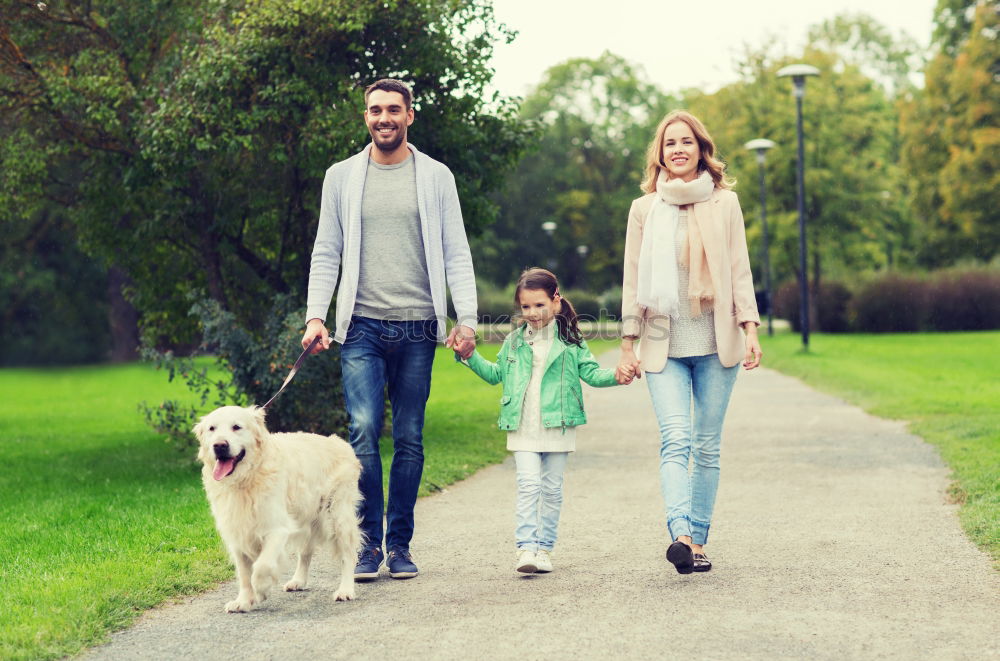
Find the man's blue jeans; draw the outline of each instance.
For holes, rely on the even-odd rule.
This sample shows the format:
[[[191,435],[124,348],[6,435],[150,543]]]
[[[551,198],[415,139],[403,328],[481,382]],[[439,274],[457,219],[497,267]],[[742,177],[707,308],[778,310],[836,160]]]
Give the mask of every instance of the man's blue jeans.
[[[707,541],[719,480],[722,425],[739,366],[723,367],[716,354],[668,359],[665,368],[659,373],[646,372],[647,384],[659,425],[661,437],[660,481],[671,539],[675,540],[680,536],[691,536],[693,544],[704,545]],[[689,473],[689,462],[693,464]]]
[[[385,389],[387,384],[392,413],[392,429],[394,449],[389,478],[385,533],[385,549],[408,550],[414,527],[414,508],[423,468],[422,432],[436,346],[436,321],[386,321],[353,316],[341,354],[344,396],[349,420],[349,441],[362,465],[359,484],[364,500],[361,506],[362,530],[366,538],[365,548],[381,548],[383,540],[383,474],[379,448],[379,440],[384,420]]]

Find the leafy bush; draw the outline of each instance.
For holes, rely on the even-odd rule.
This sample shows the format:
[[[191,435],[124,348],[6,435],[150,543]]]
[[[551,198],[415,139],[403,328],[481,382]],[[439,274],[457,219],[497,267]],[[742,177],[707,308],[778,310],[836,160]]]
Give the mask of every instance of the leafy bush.
[[[108,271],[85,256],[77,246],[71,225],[63,219],[48,214],[1,226],[0,263],[4,266],[0,272],[0,365],[63,365],[96,362],[108,359],[111,342],[108,313]],[[42,332],[56,320],[68,330],[59,332]]]
[[[1000,271],[994,267],[965,268],[932,272],[924,276],[884,273],[862,284],[854,294],[840,282],[823,283],[817,303],[818,330],[825,332],[895,332],[987,330],[1000,328]],[[780,287],[774,298],[775,315],[788,320],[796,331],[800,330],[798,284],[789,281]]]
[[[609,289],[599,296],[600,304],[607,318],[613,320],[619,320],[621,316],[622,306],[622,290],[620,285]]]
[[[927,294],[928,298],[926,324],[929,329],[940,331],[975,330],[987,330],[1000,328],[1000,271],[984,269],[964,269],[940,272],[932,279]]]
[[[482,324],[508,323],[515,312],[512,289],[497,289],[480,285],[478,296],[478,318]]]
[[[812,290],[811,295],[815,297],[816,321],[812,330],[832,333],[849,331],[851,327],[849,311],[851,296],[850,290],[844,284],[834,281],[826,281],[821,284],[818,292]],[[787,320],[796,332],[801,330],[799,284],[794,280],[780,286],[774,296],[774,316]]]
[[[224,378],[213,378],[208,367],[198,367],[192,358],[175,356],[170,352],[162,353],[148,346],[143,348],[143,356],[168,372],[170,380],[181,377],[199,398],[197,406],[186,406],[177,401],[166,401],[156,406],[142,405],[148,423],[159,432],[165,434],[182,449],[197,443],[190,430],[201,415],[218,406],[255,404],[262,406],[277,392],[300,353],[304,310],[293,305],[288,297],[277,296],[262,330],[253,332],[240,327],[233,313],[224,309],[214,300],[199,300],[192,306],[191,313],[200,321],[204,335],[202,350],[215,355],[217,368],[214,372],[224,374]],[[340,347],[335,342],[330,350],[306,359],[293,381],[267,410],[267,425],[270,431],[307,431],[326,435],[334,433],[346,436],[347,418],[343,405],[340,372]]]
[[[563,294],[572,304],[579,318],[583,321],[594,321],[599,319],[601,314],[601,304],[598,296],[586,290],[566,290]]]
[[[853,327],[860,332],[912,332],[922,330],[927,315],[928,293],[927,280],[918,277],[893,273],[888,273],[865,284],[856,294],[852,302],[855,322]]]

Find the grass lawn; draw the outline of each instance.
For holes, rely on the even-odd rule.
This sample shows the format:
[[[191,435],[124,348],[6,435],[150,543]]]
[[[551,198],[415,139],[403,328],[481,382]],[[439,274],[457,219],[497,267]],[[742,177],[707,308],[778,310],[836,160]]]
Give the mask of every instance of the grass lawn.
[[[107,631],[124,627],[144,610],[174,595],[199,591],[230,575],[189,452],[183,454],[146,428],[136,405],[141,399],[158,400],[184,392],[147,365],[61,369],[0,369],[0,460],[0,585],[0,659],[58,658],[101,640]]]
[[[993,557],[995,566],[1000,567],[1000,332],[863,335],[810,335],[810,353],[801,353],[801,336],[787,332],[762,338],[765,365],[799,378],[818,389],[833,393],[877,416],[911,421],[910,430],[938,448],[942,457],[953,472],[952,498],[961,504],[960,519],[969,536]]]

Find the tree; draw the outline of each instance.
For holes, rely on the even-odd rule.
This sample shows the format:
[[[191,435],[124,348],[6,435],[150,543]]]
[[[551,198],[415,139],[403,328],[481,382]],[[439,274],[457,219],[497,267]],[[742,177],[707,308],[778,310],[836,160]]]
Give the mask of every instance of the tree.
[[[497,209],[488,195],[514,163],[528,135],[516,118],[514,101],[485,91],[492,74],[487,62],[495,39],[512,36],[496,26],[489,3],[482,0],[353,2],[253,0],[229,4],[158,0],[140,3],[89,2],[84,5],[4,0],[7,19],[0,33],[0,102],[5,120],[0,138],[9,152],[27,156],[21,168],[33,183],[26,191],[3,185],[0,202],[24,197],[64,205],[87,252],[122,268],[132,279],[131,292],[149,336],[167,344],[193,340],[194,326],[186,315],[191,293],[203,290],[249,327],[259,326],[275,294],[304,292],[324,169],[361,148],[368,140],[361,120],[363,85],[382,76],[400,77],[414,85],[418,116],[411,133],[415,145],[449,164],[456,176],[468,226],[473,233],[492,220]],[[7,210],[16,222],[24,219],[15,206]]]
[[[961,47],[968,38],[972,28],[973,18],[976,6],[982,3],[982,0],[938,0],[934,15],[934,27],[932,37],[932,45],[936,47],[938,51],[950,57],[955,57]]]
[[[626,220],[631,200],[641,195],[639,188],[646,146],[652,138],[657,123],[675,102],[645,79],[640,69],[618,56],[605,51],[598,59],[576,58],[551,67],[523,102],[520,117],[539,126],[542,133],[533,152],[521,161],[500,198],[501,213],[496,223],[473,244],[480,274],[500,285],[512,283],[525,266],[551,266],[566,287],[585,286],[593,291],[620,285]],[[541,223],[551,221],[557,225],[550,238],[542,233]]]
[[[947,265],[964,258],[991,260],[1000,248],[1000,197],[998,193],[1000,154],[1000,95],[997,84],[1000,80],[1000,5],[994,2],[964,3],[939,3],[938,49],[925,71],[926,87],[902,114],[901,129],[904,137],[903,166],[912,184],[912,211],[921,221],[921,263],[931,267]],[[955,32],[962,23],[955,16],[969,17],[969,30],[963,37]]]
[[[901,192],[895,108],[892,93],[902,82],[884,86],[863,73],[856,49],[842,50],[841,45],[855,43],[865,35],[885,36],[869,18],[847,16],[817,28],[817,42],[825,51],[812,45],[795,57],[778,54],[768,47],[746,49],[738,61],[741,80],[714,93],[691,92],[687,95],[688,107],[705,122],[732,174],[741,184],[737,188],[746,217],[752,257],[757,265],[760,230],[757,188],[758,168],[754,155],[742,148],[745,141],[762,136],[778,143],[767,155],[768,214],[773,280],[777,283],[792,276],[799,278],[796,200],[796,152],[795,111],[790,82],[775,75],[783,65],[800,61],[819,67],[821,76],[808,80],[804,106],[807,235],[809,243],[810,288],[817,291],[826,275],[845,276],[858,270],[883,267],[907,252],[911,233],[899,211]],[[887,77],[885,82],[906,80],[905,69],[893,64],[894,77]],[[886,43],[870,49],[874,53],[895,49],[905,53],[907,48]],[[843,60],[843,52],[850,53],[851,62]]]

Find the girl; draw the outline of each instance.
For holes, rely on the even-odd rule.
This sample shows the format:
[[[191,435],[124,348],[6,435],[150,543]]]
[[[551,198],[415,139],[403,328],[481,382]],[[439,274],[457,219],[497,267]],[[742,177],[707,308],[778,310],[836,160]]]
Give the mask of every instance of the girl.
[[[720,473],[721,429],[741,357],[745,370],[758,367],[762,354],[757,334],[759,323],[741,210],[721,162],[714,157],[715,145],[702,123],[686,111],[673,111],[662,120],[648,151],[642,190],[647,194],[633,202],[628,220],[625,249],[623,295],[623,335],[619,368],[631,367],[641,377],[639,358],[633,344],[639,339],[641,362],[661,432],[660,479],[671,543],[666,556],[680,574],[711,570],[705,551]]]
[[[560,295],[557,278],[545,269],[533,268],[522,272],[513,295],[523,323],[505,338],[495,364],[476,352],[465,362],[474,372],[490,384],[504,383],[498,427],[508,431],[507,449],[514,452],[518,490],[516,510],[517,571],[524,573],[549,572],[553,570],[551,555],[556,540],[562,497],[563,475],[569,452],[575,451],[575,427],[585,422],[580,379],[595,387],[605,387],[630,382],[634,371],[628,365],[616,371],[600,368],[581,336],[573,305]]]

